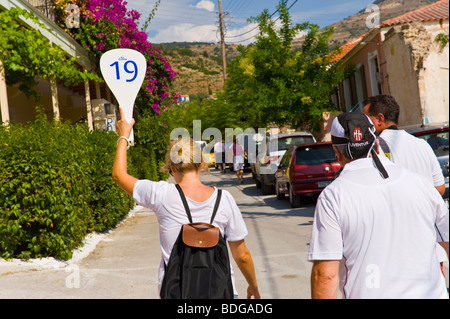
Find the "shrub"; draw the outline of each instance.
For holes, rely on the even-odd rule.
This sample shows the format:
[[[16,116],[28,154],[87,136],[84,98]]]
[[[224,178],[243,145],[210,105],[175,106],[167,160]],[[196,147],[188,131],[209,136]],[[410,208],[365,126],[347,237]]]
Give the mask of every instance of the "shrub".
[[[132,207],[133,203],[130,197],[113,182],[111,177],[116,148],[117,135],[113,133],[108,133],[98,130],[88,134],[87,145],[89,145],[89,158],[91,162],[90,180],[91,184],[91,189],[88,200],[88,205],[91,209],[92,224],[91,229],[97,231],[102,231],[110,229],[116,225]],[[134,171],[130,160],[128,166],[130,172]]]
[[[161,172],[160,167],[164,166],[168,143],[170,136],[169,126],[167,125],[169,113],[163,112],[160,116],[155,114],[154,112],[144,111],[144,113],[135,124],[135,139],[136,145],[129,150],[129,157],[132,163],[132,168],[134,171],[135,177],[141,179],[148,179],[156,181],[161,180],[166,180],[169,176],[168,172]]]
[[[147,149],[144,145],[140,144],[135,146],[131,150],[129,157],[135,170],[135,178],[141,179],[158,180],[159,178],[158,171],[154,149]]]
[[[72,250],[80,245],[89,231],[101,231],[114,226],[119,220],[125,216],[133,205],[132,199],[128,197],[112,182],[111,175],[115,147],[116,135],[100,131],[89,132],[87,125],[72,125],[58,121],[48,122],[42,111],[38,111],[35,122],[28,125],[11,124],[6,128],[0,125],[0,255],[5,258],[24,258],[52,256],[59,259],[69,259],[72,255]]]

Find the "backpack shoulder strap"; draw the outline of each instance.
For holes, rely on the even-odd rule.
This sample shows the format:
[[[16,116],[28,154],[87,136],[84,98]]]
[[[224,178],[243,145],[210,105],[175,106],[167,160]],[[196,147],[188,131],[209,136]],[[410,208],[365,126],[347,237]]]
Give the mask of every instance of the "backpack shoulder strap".
[[[190,223],[193,223],[192,218],[188,204],[185,196],[181,188],[177,183],[176,185],[175,185],[179,193],[181,198],[187,215]]]
[[[212,216],[211,217],[210,224],[212,224],[218,209],[220,203],[222,192],[222,190],[220,189],[218,189],[217,197],[216,200]]]
[[[181,188],[177,183],[176,185],[175,185],[179,193],[181,198],[187,215],[190,223],[193,223],[192,217],[190,211],[186,198]],[[222,189],[218,189],[217,197],[216,200],[212,215],[211,217],[210,224],[213,222],[219,206],[221,198],[222,193]]]

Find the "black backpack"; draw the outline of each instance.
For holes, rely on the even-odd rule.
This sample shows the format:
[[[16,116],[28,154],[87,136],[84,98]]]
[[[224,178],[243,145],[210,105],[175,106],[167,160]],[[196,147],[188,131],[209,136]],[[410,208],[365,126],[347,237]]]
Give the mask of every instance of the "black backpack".
[[[228,252],[226,240],[222,235],[217,227],[211,225],[214,219],[221,199],[222,191],[218,190],[217,197],[210,223],[193,223],[189,208],[185,197],[178,183],[176,186],[179,192],[189,220],[190,224],[182,225],[179,235],[173,247],[168,264],[165,267],[165,275],[162,284],[160,295],[161,299],[232,299],[234,296],[231,278],[231,272]]]

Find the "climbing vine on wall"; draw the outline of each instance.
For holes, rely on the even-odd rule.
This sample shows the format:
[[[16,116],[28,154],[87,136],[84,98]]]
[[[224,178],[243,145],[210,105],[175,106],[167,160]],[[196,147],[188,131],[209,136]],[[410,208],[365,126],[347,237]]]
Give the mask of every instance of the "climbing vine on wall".
[[[440,33],[435,37],[435,41],[440,44],[441,49],[445,48],[449,41],[449,34]]]
[[[58,46],[50,44],[49,40],[44,37],[39,30],[31,28],[26,26],[21,19],[26,19],[30,20],[41,28],[46,29],[33,14],[25,10],[16,8],[0,12],[0,59],[2,60],[7,84],[12,85],[18,84],[20,90],[29,96],[35,96],[37,99],[40,96],[36,89],[39,77],[46,79],[54,79],[70,85],[81,83],[86,79],[102,80],[93,73],[84,73],[76,64],[77,58],[70,57]]]

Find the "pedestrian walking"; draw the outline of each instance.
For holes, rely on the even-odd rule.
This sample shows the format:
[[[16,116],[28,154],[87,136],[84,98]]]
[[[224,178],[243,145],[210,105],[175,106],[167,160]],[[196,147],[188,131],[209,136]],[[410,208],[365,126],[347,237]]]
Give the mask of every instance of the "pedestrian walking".
[[[245,243],[247,229],[239,209],[234,199],[230,193],[224,190],[220,192],[220,203],[218,200],[219,192],[217,188],[204,185],[200,179],[200,171],[205,167],[200,155],[200,160],[195,160],[194,154],[200,154],[199,146],[190,139],[181,139],[172,142],[166,156],[166,167],[173,176],[177,184],[172,184],[165,181],[155,182],[147,180],[139,180],[127,173],[127,144],[128,138],[135,121],[127,122],[120,108],[121,118],[116,125],[119,136],[113,170],[113,180],[128,194],[134,198],[137,203],[154,211],[159,222],[160,242],[162,253],[162,257],[159,269],[159,289],[161,289],[165,274],[165,267],[168,265],[172,250],[183,225],[189,223],[186,206],[190,209],[190,217],[196,222],[210,222],[211,212],[216,211],[212,224],[217,227],[227,240],[232,256],[248,283],[247,298],[260,298],[252,259],[249,251]],[[213,281],[218,278],[203,278],[199,279],[205,285],[204,281]],[[234,284],[234,276],[231,272],[234,293],[237,294]],[[214,207],[219,202],[218,208]]]
[[[435,247],[437,241],[443,245],[448,253],[449,213],[445,202],[429,181],[424,177],[391,162],[384,156],[377,156],[377,143],[374,126],[366,115],[359,113],[345,113],[338,116],[333,122],[331,131],[333,147],[343,169],[339,177],[323,190],[317,201],[307,260],[314,262],[311,275],[311,292],[313,298],[336,298],[338,285],[344,298],[448,298],[445,280],[441,273]]]
[[[393,96],[387,95],[378,95],[366,99],[363,103],[364,106],[363,111],[373,122],[379,139],[381,148],[390,160],[395,163],[421,175],[428,179],[435,187],[442,196],[445,192],[445,180],[438,160],[431,146],[424,140],[416,137],[403,130],[398,128],[398,122],[400,111],[400,107]],[[448,260],[447,255],[439,244],[436,247],[441,265],[443,269],[443,263]]]
[[[445,191],[445,182],[443,174],[437,158],[430,145],[424,140],[416,137],[408,133],[404,130],[398,128],[398,122],[400,111],[400,107],[393,96],[385,95],[378,95],[366,99],[363,103],[364,106],[363,111],[372,121],[375,127],[380,143],[381,148],[391,161],[424,176],[434,185],[442,196]]]
[[[234,137],[234,142],[232,147],[233,149],[233,167],[236,173],[237,181],[240,185],[243,181],[243,172],[245,160],[244,147],[239,142],[239,140]]]
[[[215,162],[217,166],[222,174],[225,173],[225,145],[224,145],[222,140],[219,139],[215,144],[214,147]]]

